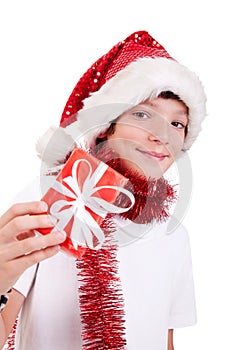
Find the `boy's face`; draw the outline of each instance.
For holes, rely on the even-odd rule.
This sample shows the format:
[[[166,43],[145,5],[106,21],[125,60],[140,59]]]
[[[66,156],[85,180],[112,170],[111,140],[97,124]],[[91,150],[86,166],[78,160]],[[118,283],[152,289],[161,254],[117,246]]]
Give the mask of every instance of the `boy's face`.
[[[110,147],[118,153],[124,166],[128,169],[135,170],[140,174],[147,177],[160,178],[171,165],[174,161],[181,150],[184,142],[185,134],[185,128],[188,123],[188,110],[184,103],[176,100],[170,99],[156,98],[137,105],[120,116],[117,120],[113,134],[107,136],[107,141]]]

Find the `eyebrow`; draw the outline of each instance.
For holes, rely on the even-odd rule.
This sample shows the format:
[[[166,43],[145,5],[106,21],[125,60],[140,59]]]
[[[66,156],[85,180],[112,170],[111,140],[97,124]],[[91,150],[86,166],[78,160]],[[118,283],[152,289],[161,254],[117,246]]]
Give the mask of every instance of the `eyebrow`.
[[[187,119],[189,119],[189,115],[188,112],[181,110],[176,110],[174,114],[184,115]],[[149,101],[145,102],[147,103],[143,102],[138,105],[147,107],[149,106],[152,107],[156,107],[156,104],[153,104],[153,103]],[[188,111],[188,106],[187,109]]]
[[[189,115],[188,116],[187,112],[181,111],[177,111],[173,114],[178,114],[184,116],[188,119]]]

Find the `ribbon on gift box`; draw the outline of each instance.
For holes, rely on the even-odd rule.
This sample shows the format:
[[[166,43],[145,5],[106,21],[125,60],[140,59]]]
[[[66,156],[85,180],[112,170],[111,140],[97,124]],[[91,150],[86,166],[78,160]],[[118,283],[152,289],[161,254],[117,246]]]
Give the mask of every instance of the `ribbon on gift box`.
[[[94,172],[89,161],[85,159],[80,159],[75,161],[72,167],[72,176],[68,176],[62,180],[70,187],[68,188],[61,183],[57,181],[53,184],[52,188],[63,195],[72,199],[71,201],[63,199],[53,203],[50,209],[50,213],[59,220],[53,230],[63,230],[74,217],[70,238],[75,248],[79,246],[87,246],[92,249],[99,249],[103,245],[105,238],[104,232],[87,209],[88,208],[100,217],[105,218],[108,213],[119,214],[127,211],[133,207],[135,200],[134,195],[129,191],[121,187],[108,185],[104,186],[95,186],[102,177],[108,168],[107,164],[100,162]],[[103,199],[93,195],[98,191],[103,189],[111,189],[128,196],[131,202],[130,206],[126,208],[122,208],[110,203]],[[82,185],[82,191],[80,188],[77,178],[77,171],[78,167],[81,162],[85,162],[89,166],[89,171]],[[99,243],[94,246],[93,238],[93,234]]]

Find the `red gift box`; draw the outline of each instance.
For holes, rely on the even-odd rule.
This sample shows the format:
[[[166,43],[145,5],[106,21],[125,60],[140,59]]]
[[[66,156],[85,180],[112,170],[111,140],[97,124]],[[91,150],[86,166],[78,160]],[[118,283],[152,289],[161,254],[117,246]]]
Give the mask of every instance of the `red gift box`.
[[[53,231],[62,230],[66,232],[67,236],[66,240],[60,245],[64,250],[79,258],[83,253],[86,247],[94,249],[100,249],[105,240],[105,235],[101,228],[101,224],[108,213],[121,213],[130,209],[134,203],[134,199],[133,194],[124,188],[128,181],[125,177],[106,165],[106,164],[81,149],[76,148],[72,153],[69,159],[57,177],[51,188],[46,193],[41,200],[45,201],[48,205],[48,212],[59,220],[53,229],[37,229],[41,234],[47,234]],[[119,193],[123,193],[131,199],[131,205],[127,208],[123,208],[113,205]]]

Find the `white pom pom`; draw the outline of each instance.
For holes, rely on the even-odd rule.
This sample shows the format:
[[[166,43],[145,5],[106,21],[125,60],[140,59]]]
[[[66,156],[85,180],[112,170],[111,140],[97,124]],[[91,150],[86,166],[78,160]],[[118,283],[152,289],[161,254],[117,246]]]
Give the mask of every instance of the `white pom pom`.
[[[74,149],[75,143],[72,137],[66,133],[64,128],[59,127],[59,128],[52,126],[46,132],[46,133],[39,138],[36,144],[36,150],[39,158],[49,166],[55,166],[64,162],[68,153]]]

